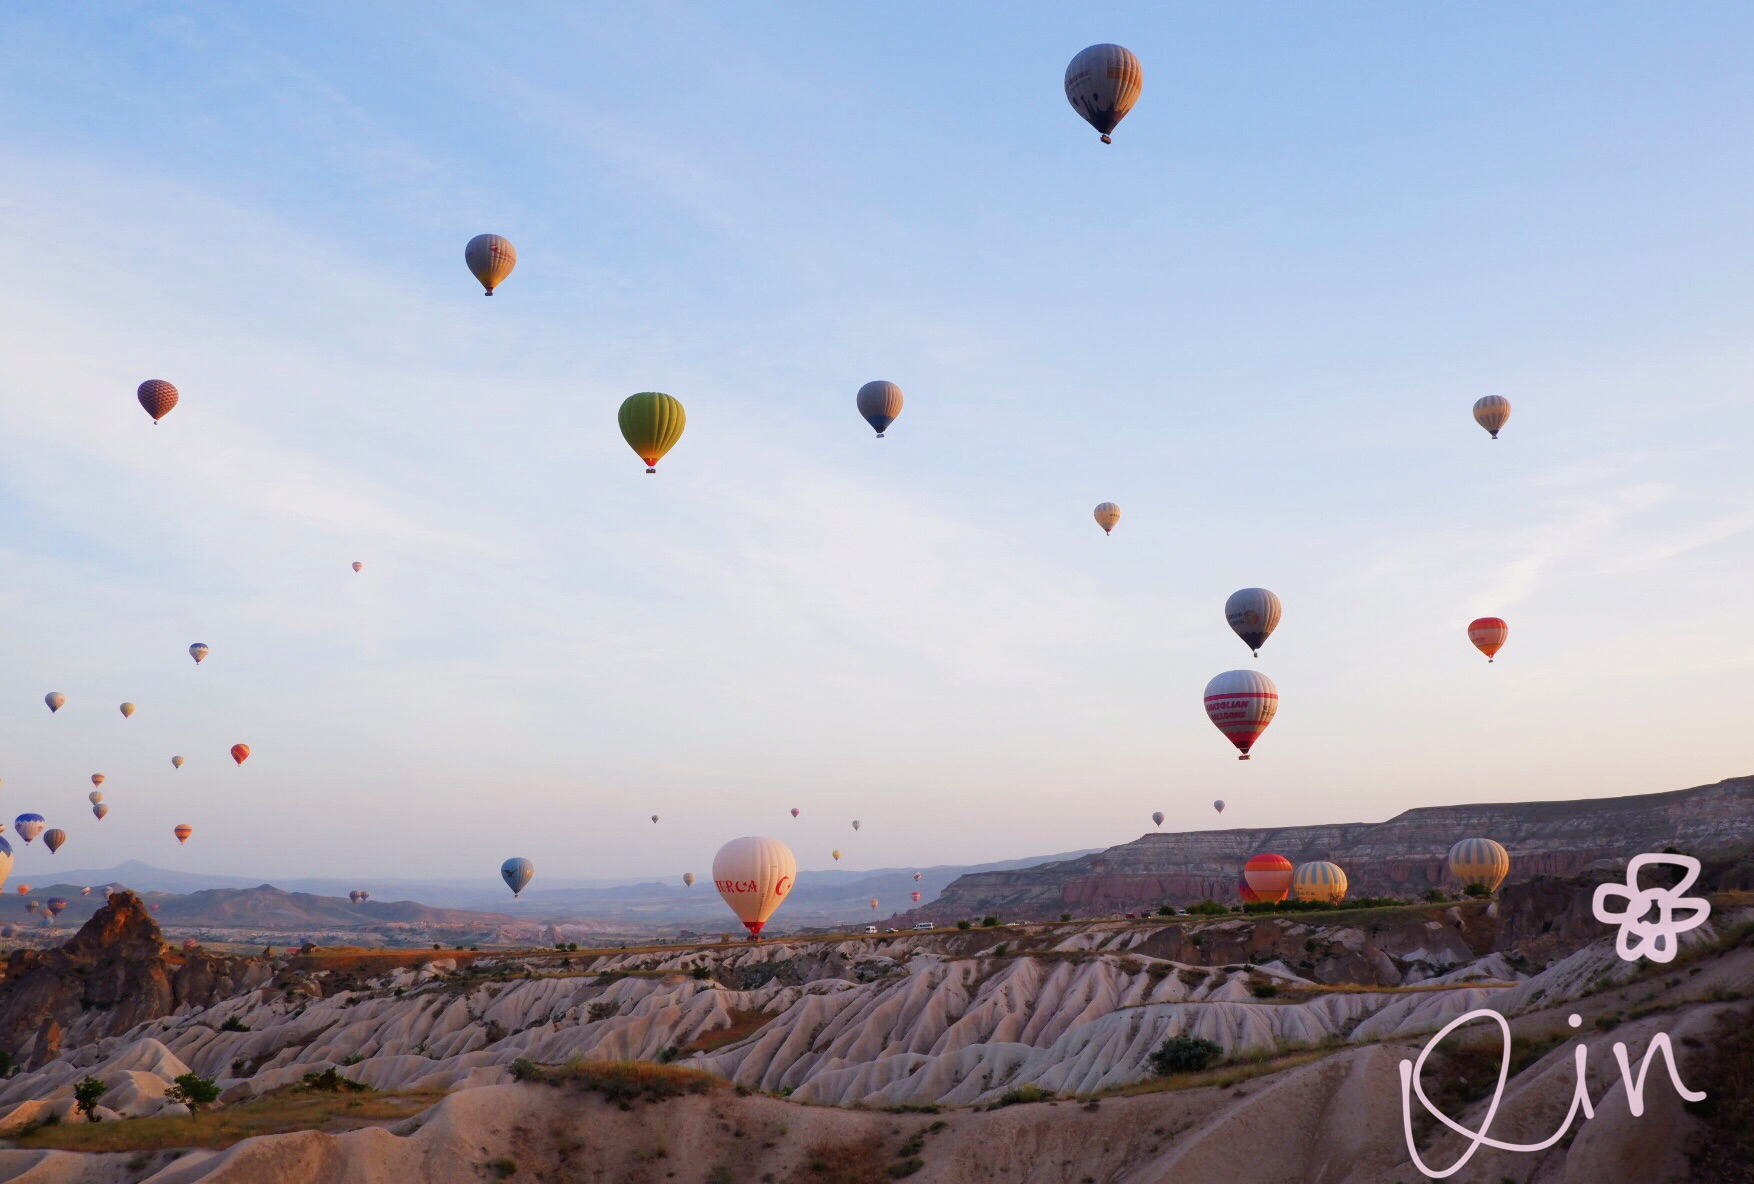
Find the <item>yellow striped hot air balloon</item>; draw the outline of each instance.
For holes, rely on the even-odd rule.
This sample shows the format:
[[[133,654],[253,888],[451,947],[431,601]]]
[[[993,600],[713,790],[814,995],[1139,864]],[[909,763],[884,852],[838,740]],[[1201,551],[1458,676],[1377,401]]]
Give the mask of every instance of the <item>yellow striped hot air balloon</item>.
[[[1473,407],[1473,415],[1479,425],[1490,433],[1491,438],[1496,440],[1500,430],[1504,427],[1511,415],[1511,405],[1508,399],[1501,396],[1493,395],[1483,397],[1476,401]]]
[[[1509,874],[1510,858],[1507,849],[1497,842],[1486,838],[1468,838],[1457,843],[1449,850],[1448,863],[1450,873],[1467,887],[1479,886],[1489,892],[1496,891]]]
[[[512,244],[502,236],[495,234],[480,234],[470,240],[465,249],[465,261],[470,271],[483,286],[485,296],[494,295],[494,289],[512,272],[517,260],[517,254]]]
[[[640,392],[628,397],[621,405],[618,414],[619,426],[626,441],[647,466],[646,473],[655,473],[657,463],[678,441],[685,427],[686,415],[682,404],[672,396],[659,392]]]
[[[1321,901],[1337,905],[1343,900],[1348,890],[1348,881],[1344,871],[1335,863],[1324,861],[1316,861],[1298,865],[1294,872],[1292,886],[1293,893],[1299,901]]]
[[[1109,535],[1121,519],[1121,511],[1119,506],[1112,502],[1104,502],[1097,505],[1093,513],[1095,521],[1104,529],[1105,535]]]

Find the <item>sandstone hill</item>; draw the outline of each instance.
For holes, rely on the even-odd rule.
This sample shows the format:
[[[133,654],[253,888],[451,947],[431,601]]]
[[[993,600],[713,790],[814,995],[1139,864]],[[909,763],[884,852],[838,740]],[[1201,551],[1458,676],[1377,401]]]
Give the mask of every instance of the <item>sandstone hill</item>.
[[[1205,899],[1235,902],[1238,873],[1250,855],[1272,850],[1296,862],[1329,860],[1347,870],[1353,896],[1420,896],[1429,888],[1457,889],[1447,875],[1446,852],[1459,839],[1484,835],[1505,844],[1512,856],[1511,882],[1579,872],[1595,862],[1671,847],[1703,856],[1748,848],[1754,844],[1754,776],[1678,791],[1604,799],[1415,808],[1385,822],[1151,834],[1093,855],[1018,870],[974,873],[955,880],[938,898],[905,915],[946,921],[989,914],[1026,918],[1051,918],[1068,911],[1080,916]]]

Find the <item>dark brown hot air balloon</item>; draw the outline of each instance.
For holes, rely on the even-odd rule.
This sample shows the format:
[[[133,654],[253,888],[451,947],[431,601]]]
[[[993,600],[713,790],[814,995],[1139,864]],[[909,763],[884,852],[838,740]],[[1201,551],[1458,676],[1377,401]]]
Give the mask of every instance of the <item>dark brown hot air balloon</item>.
[[[175,386],[164,380],[153,379],[140,384],[137,390],[138,401],[151,417],[155,424],[172,410],[179,402],[179,392]]]

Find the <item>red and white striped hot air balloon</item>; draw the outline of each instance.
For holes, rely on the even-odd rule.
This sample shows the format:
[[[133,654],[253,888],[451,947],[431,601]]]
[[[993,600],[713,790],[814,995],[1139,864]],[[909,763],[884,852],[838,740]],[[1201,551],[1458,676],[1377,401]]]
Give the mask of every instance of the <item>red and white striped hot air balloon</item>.
[[[796,858],[786,845],[775,839],[757,836],[745,836],[726,843],[716,854],[713,865],[713,880],[721,896],[752,935],[752,940],[758,938],[767,921],[793,887],[797,872]]]
[[[1468,628],[1469,640],[1492,662],[1508,637],[1508,625],[1503,619],[1495,617],[1482,617],[1471,622]]]
[[[1275,853],[1268,852],[1255,855],[1244,864],[1243,879],[1260,901],[1276,903],[1284,900],[1292,888],[1294,876],[1294,866],[1290,860]]]
[[[1253,670],[1232,670],[1220,674],[1209,681],[1204,691],[1204,703],[1209,719],[1240,750],[1239,760],[1249,760],[1251,748],[1275,717],[1278,701],[1276,685],[1265,675]]]
[[[173,832],[179,843],[184,845],[193,832],[193,828],[187,824],[179,824],[174,827]]]

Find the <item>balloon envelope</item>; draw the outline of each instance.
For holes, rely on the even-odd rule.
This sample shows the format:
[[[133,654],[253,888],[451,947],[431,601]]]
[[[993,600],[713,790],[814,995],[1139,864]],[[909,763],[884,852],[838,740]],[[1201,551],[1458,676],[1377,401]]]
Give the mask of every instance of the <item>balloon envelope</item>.
[[[1224,811],[1226,804],[1224,800],[1221,799],[1215,800],[1213,804],[1215,811],[1221,814]]]
[[[1251,670],[1231,670],[1214,677],[1205,687],[1204,702],[1209,719],[1239,750],[1241,760],[1248,760],[1251,748],[1274,718],[1277,709],[1278,695],[1276,687],[1266,675]]]
[[[93,814],[100,821],[107,816],[110,808],[107,804],[101,803],[93,804]]]
[[[1165,814],[1159,810],[1152,813],[1151,817],[1155,825],[1160,827],[1165,819]]]
[[[3,885],[10,874],[13,862],[13,852],[11,846],[4,838],[0,838],[0,885]]]
[[[88,801],[95,805],[104,801],[104,795],[101,791],[93,790],[88,795]]]
[[[860,829],[862,824],[860,820],[854,819],[851,824],[852,828],[856,831]]]
[[[912,879],[916,882],[923,880],[923,873],[919,872],[915,872]]]
[[[1250,858],[1245,864],[1243,871],[1244,880],[1262,901],[1275,903],[1284,900],[1292,887],[1294,868],[1290,860],[1275,853],[1261,853]]]
[[[44,701],[52,713],[57,712],[66,703],[66,698],[64,694],[57,692],[49,692],[45,697]]]
[[[15,833],[24,840],[27,845],[37,837],[42,834],[46,827],[46,822],[41,815],[33,813],[25,813],[16,817],[14,824]]]
[[[174,768],[182,768],[185,762],[185,758],[180,755],[174,755],[171,759]]]
[[[534,875],[534,865],[530,860],[520,857],[513,857],[506,860],[502,865],[500,872],[502,879],[517,897]]]
[[[691,873],[684,873],[683,880],[685,886],[692,887],[696,880],[695,874]]]
[[[1490,661],[1495,661],[1495,655],[1502,647],[1508,637],[1508,625],[1503,619],[1495,617],[1482,617],[1471,622],[1468,628],[1469,639]]]
[[[883,438],[886,430],[900,414],[903,406],[903,396],[900,386],[885,380],[876,380],[863,384],[856,395],[857,410],[875,430],[877,438]]]
[[[57,916],[67,908],[69,903],[65,898],[57,897],[48,899],[45,906],[48,912],[53,916]]]
[[[124,718],[129,718],[136,712],[136,705],[131,702],[123,702],[119,707],[120,712]]]
[[[1090,46],[1078,53],[1068,65],[1064,79],[1065,95],[1078,114],[1099,132],[1102,142],[1110,143],[1109,135],[1135,104],[1142,90],[1142,68],[1136,56],[1122,46],[1104,43]]]
[[[60,828],[53,828],[46,831],[43,837],[46,846],[53,855],[65,844],[67,837],[67,832]]]
[[[910,895],[913,903],[918,903],[922,898],[922,893],[918,891],[913,891]]]
[[[1490,891],[1496,891],[1508,875],[1510,868],[1510,858],[1507,849],[1494,840],[1483,838],[1469,838],[1456,843],[1447,854],[1450,873],[1465,885],[1479,885]]]
[[[791,817],[796,818],[800,816],[800,809],[795,807],[790,810]]]
[[[721,896],[752,935],[759,935],[770,917],[783,901],[795,882],[797,868],[795,857],[786,845],[775,839],[757,836],[746,836],[729,841],[718,851],[713,862],[713,879]]]
[[[1104,529],[1105,535],[1110,533],[1121,517],[1121,511],[1117,504],[1112,502],[1104,502],[1097,505],[1093,513],[1095,521]]]
[[[1265,588],[1245,588],[1233,593],[1226,601],[1225,610],[1226,619],[1233,631],[1258,655],[1258,651],[1277,626],[1281,615],[1281,604],[1276,595]]]
[[[179,824],[174,827],[173,833],[180,844],[186,843],[187,839],[192,835],[193,831],[192,827],[187,824]]]
[[[678,441],[685,427],[686,415],[682,404],[672,396],[659,392],[641,392],[628,397],[621,405],[618,412],[618,422],[625,440],[647,466],[647,473],[655,473],[657,463]]]
[[[163,380],[153,379],[141,383],[137,389],[137,400],[150,416],[155,424],[172,410],[179,400],[179,392],[173,384]]]
[[[516,263],[516,252],[510,241],[497,234],[479,234],[469,241],[465,249],[465,264],[484,288],[484,294],[491,296],[498,285],[511,273]]]
[[[354,561],[351,565],[352,570],[357,573],[363,570],[363,563],[359,561]]]
[[[244,762],[251,754],[251,748],[246,744],[239,743],[232,746],[230,750],[230,754],[235,763],[241,766]]]
[[[1473,415],[1479,425],[1490,433],[1491,439],[1497,439],[1499,432],[1506,424],[1511,414],[1511,405],[1508,399],[1501,396],[1484,396],[1476,401],[1473,407]]]
[[[1261,898],[1247,882],[1246,876],[1239,874],[1237,889],[1244,904],[1260,903]]]
[[[842,852],[837,849],[831,852],[833,860],[838,861],[842,858]]]
[[[210,647],[204,643],[197,642],[190,645],[189,653],[197,665],[210,653]]]
[[[1348,882],[1344,871],[1335,863],[1324,861],[1316,861],[1298,865],[1294,871],[1292,887],[1298,901],[1316,901],[1337,904],[1342,902],[1348,890]]]

